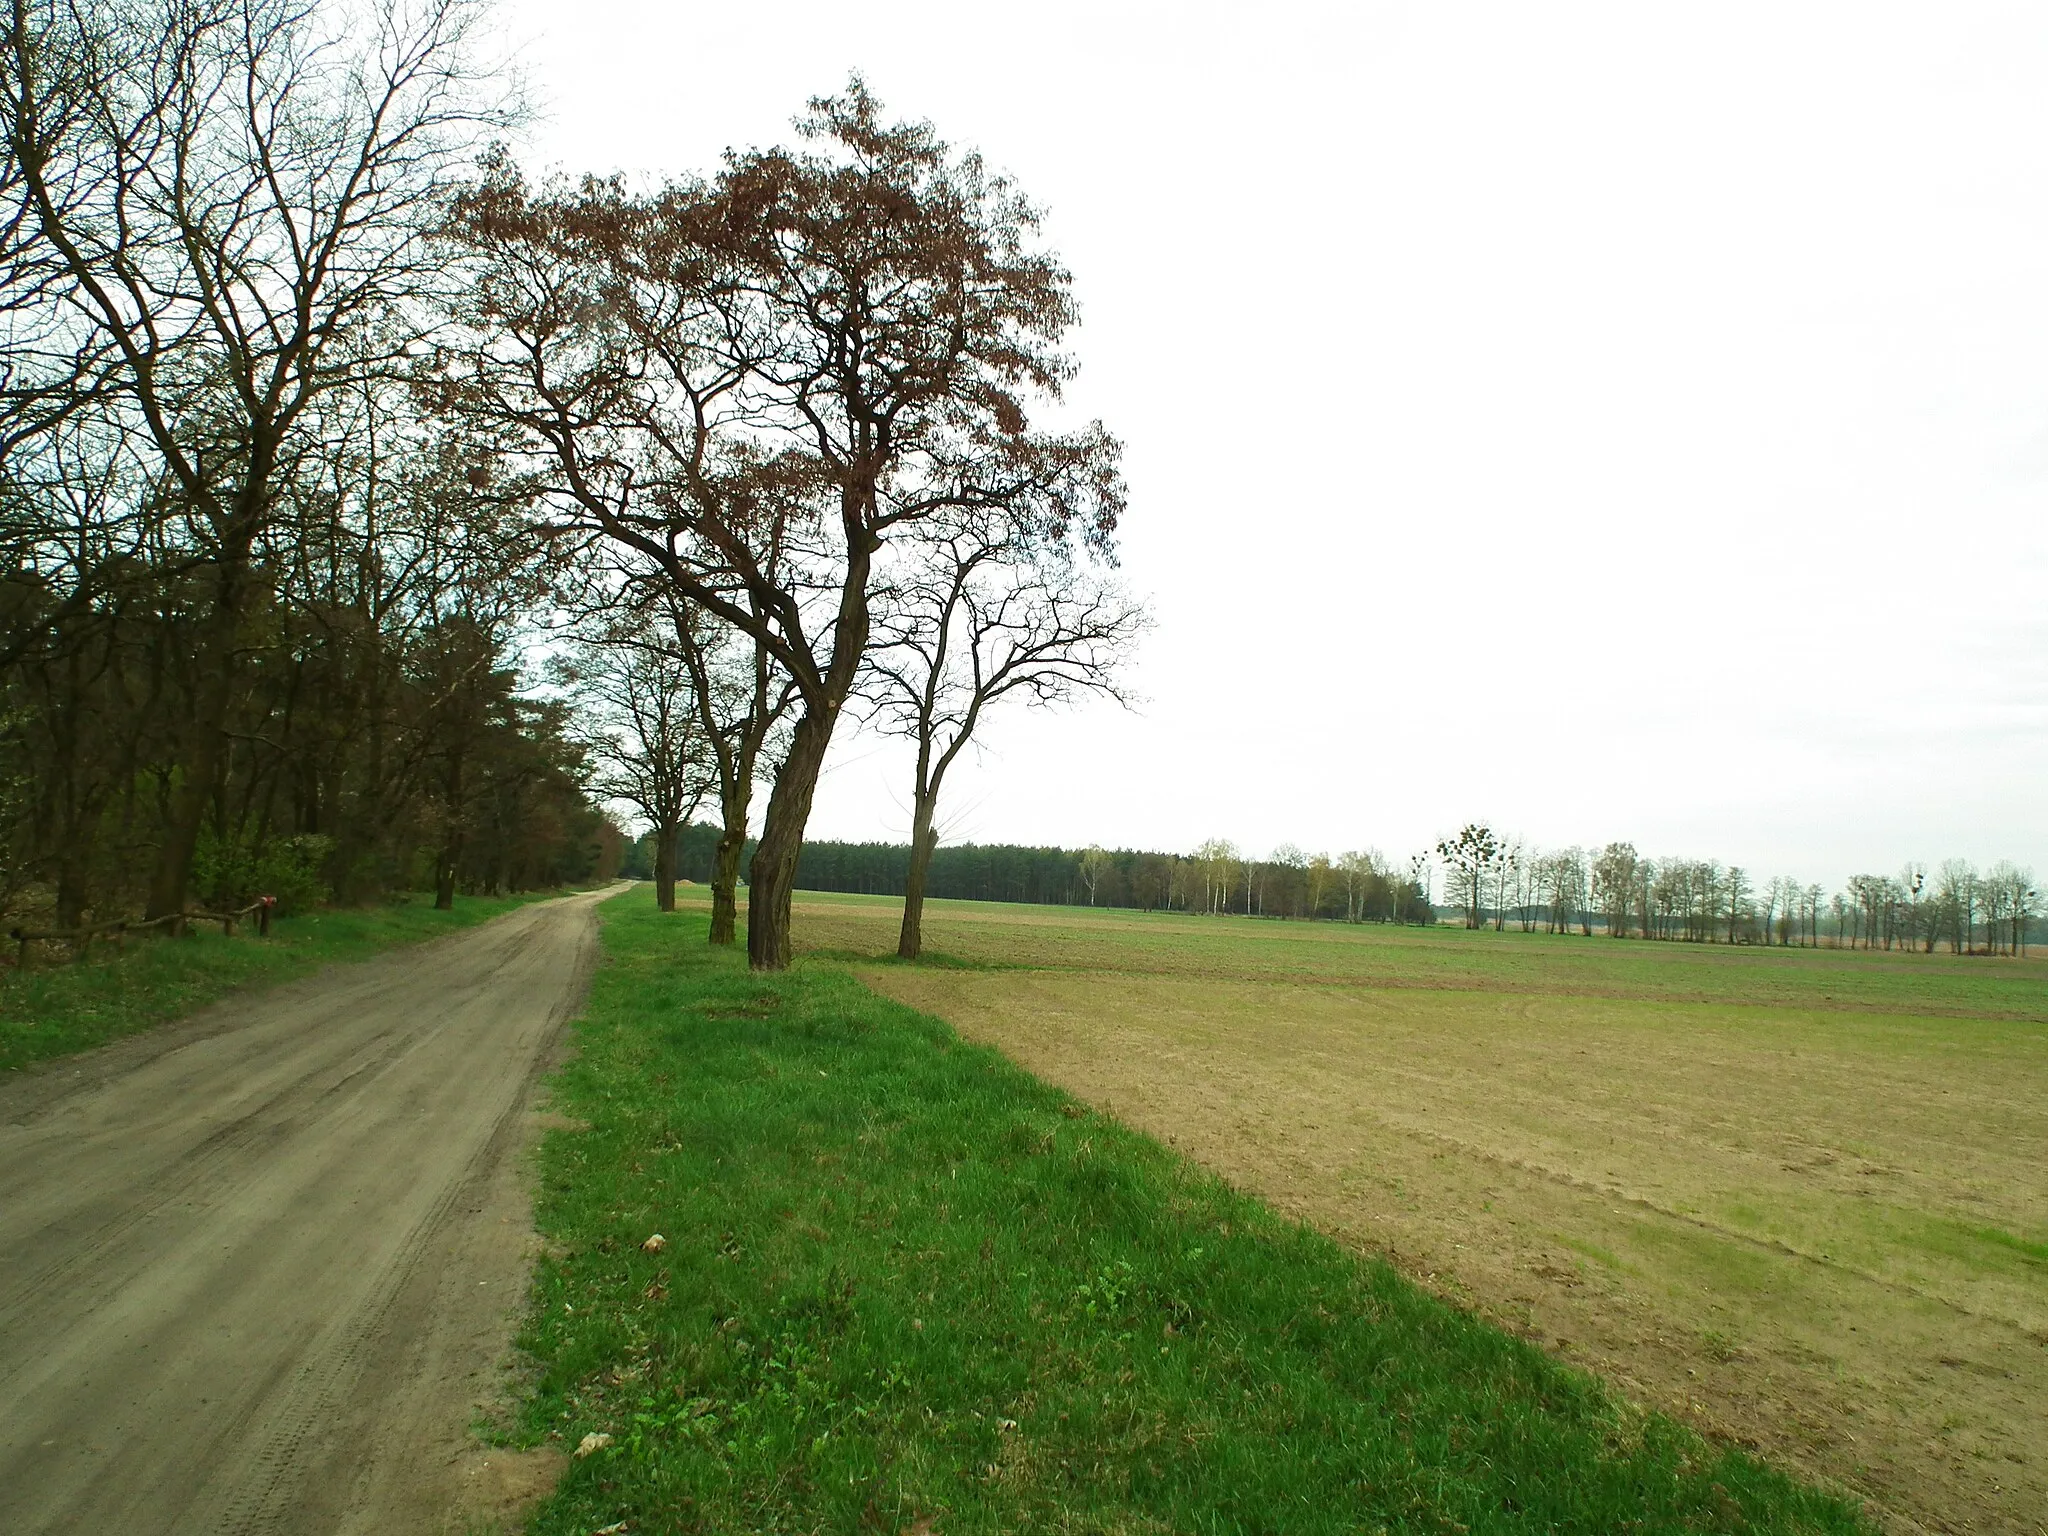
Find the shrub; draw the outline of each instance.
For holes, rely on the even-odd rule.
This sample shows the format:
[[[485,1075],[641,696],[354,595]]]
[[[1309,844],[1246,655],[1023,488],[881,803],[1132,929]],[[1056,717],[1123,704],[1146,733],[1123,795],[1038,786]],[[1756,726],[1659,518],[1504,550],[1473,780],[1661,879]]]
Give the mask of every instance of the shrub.
[[[215,910],[238,909],[265,895],[275,897],[281,914],[304,910],[330,899],[324,869],[332,849],[332,838],[310,834],[257,842],[253,839],[224,840],[204,835],[195,854],[193,886]]]

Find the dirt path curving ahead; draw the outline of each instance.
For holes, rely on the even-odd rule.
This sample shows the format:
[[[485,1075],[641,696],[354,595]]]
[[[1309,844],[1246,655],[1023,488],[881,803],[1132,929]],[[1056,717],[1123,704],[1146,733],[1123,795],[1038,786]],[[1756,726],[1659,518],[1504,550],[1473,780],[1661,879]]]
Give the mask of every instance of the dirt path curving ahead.
[[[473,930],[308,979],[0,1085],[0,1512],[6,1533],[301,1533],[464,1530],[517,1496],[518,1459],[477,1451],[468,1429],[493,1396],[532,1254],[520,1155],[537,1123],[529,1102],[596,954],[594,893],[529,906]]]

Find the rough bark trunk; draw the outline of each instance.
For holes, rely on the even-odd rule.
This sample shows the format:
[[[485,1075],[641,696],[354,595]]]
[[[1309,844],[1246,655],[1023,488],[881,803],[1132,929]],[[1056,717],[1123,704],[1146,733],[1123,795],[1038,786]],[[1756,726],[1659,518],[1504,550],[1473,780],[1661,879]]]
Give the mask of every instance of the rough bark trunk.
[[[181,766],[183,775],[173,791],[144,917],[155,918],[185,909],[197,838],[214,791],[224,747],[232,698],[242,603],[256,521],[245,513],[239,520],[240,531],[225,536],[218,551],[213,605],[197,660],[200,683],[193,709],[191,746]]]
[[[455,889],[456,871],[459,858],[459,843],[452,842],[444,847],[437,862],[435,910],[452,910]]]
[[[837,720],[867,649],[870,627],[867,586],[873,554],[881,546],[870,530],[874,509],[873,482],[843,489],[841,511],[847,535],[848,566],[842,580],[829,666],[805,700],[805,711],[793,730],[789,750],[777,772],[760,839],[749,868],[748,949],[750,969],[787,970],[791,960],[790,909],[796,871],[816,786]]]
[[[231,643],[212,648],[202,667],[203,681],[193,714],[193,743],[181,764],[182,775],[171,797],[168,816],[151,883],[145,917],[152,919],[182,911],[186,905],[197,839],[211,796],[224,742],[231,685]]]
[[[785,970],[791,961],[790,908],[797,863],[817,783],[837,711],[823,714],[807,713],[796,725],[788,755],[777,772],[760,839],[749,868],[748,951],[750,968],[761,970]]]
[[[917,959],[921,953],[921,923],[929,868],[936,842],[934,827],[934,797],[920,796],[915,807],[910,858],[906,879],[905,901],[899,938],[898,957],[907,960]]]
[[[736,940],[737,903],[736,892],[746,833],[744,813],[735,816],[729,809],[726,814],[725,827],[714,850],[711,875],[712,911],[709,943],[730,947]]]
[[[677,827],[672,822],[657,827],[654,867],[654,879],[658,910],[672,913],[675,909]]]

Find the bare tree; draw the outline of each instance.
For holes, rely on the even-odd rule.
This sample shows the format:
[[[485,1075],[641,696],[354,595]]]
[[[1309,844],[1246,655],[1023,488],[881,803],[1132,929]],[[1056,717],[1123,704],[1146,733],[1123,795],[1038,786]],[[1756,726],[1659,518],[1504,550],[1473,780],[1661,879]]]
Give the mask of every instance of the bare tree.
[[[1922,942],[1926,951],[1931,952],[1936,937],[1925,920],[1923,897],[1927,876],[1926,866],[1918,861],[1910,861],[1902,867],[1897,883],[1903,892],[1906,908],[1905,920],[1908,947]]]
[[[909,960],[921,952],[921,921],[929,864],[938,841],[937,804],[945,779],[992,705],[1014,694],[1039,707],[1060,704],[1092,692],[1125,701],[1116,672],[1148,622],[1142,607],[1062,544],[1039,542],[1027,531],[977,517],[929,546],[921,563],[891,588],[879,623],[868,689],[880,727],[912,741],[916,749],[911,848],[898,954]]]
[[[1617,842],[1608,844],[1593,860],[1591,870],[1594,897],[1605,914],[1606,932],[1612,938],[1625,938],[1628,934],[1628,917],[1634,902],[1639,857],[1632,843]]]
[[[1753,921],[1754,915],[1750,902],[1752,887],[1747,873],[1741,867],[1729,866],[1721,885],[1727,929],[1727,941],[1732,944],[1736,942],[1739,931]]]
[[[1494,865],[1492,892],[1493,925],[1496,932],[1504,930],[1508,910],[1519,887],[1520,872],[1529,854],[1524,839],[1517,835],[1503,838]]]
[[[2030,926],[2040,899],[2032,871],[2001,860],[1984,876],[1985,899],[1994,952],[2003,943],[2006,952],[2014,956],[2024,955]]]
[[[679,650],[673,637],[642,617],[639,622],[613,626],[585,638],[557,668],[558,679],[572,688],[585,717],[590,790],[602,799],[626,802],[647,819],[655,840],[654,879],[659,910],[674,911],[679,835],[711,789],[715,775],[700,712],[695,671]]]
[[[1432,873],[1428,853],[1411,854],[1409,865],[1411,885],[1419,897],[1420,907],[1416,914],[1417,920],[1425,923],[1434,921],[1433,910]]]
[[[1574,921],[1587,907],[1587,880],[1586,857],[1583,849],[1574,846],[1554,852],[1545,862],[1545,885],[1544,898],[1550,913],[1549,931],[1553,933],[1568,932]]]
[[[1943,860],[1938,872],[1939,883],[1935,900],[1950,941],[1951,953],[1969,953],[1974,946],[1978,903],[1980,898],[1980,878],[1972,864],[1966,859]]]

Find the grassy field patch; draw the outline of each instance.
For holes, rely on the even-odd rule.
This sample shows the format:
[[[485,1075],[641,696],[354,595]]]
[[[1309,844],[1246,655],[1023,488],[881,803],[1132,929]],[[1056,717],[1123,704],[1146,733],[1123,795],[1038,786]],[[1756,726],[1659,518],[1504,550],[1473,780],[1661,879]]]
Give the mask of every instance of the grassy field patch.
[[[361,959],[392,945],[416,942],[476,924],[546,894],[533,893],[503,898],[461,897],[452,911],[435,911],[430,897],[416,896],[370,908],[325,910],[277,920],[268,939],[255,938],[253,923],[227,939],[210,924],[178,939],[142,935],[119,949],[99,944],[83,961],[0,971],[0,1072],[94,1047],[180,1017],[239,988],[286,980],[327,964]]]
[[[837,965],[809,962],[769,979],[704,946],[702,914],[659,915],[640,896],[604,907],[606,955],[553,1106],[589,1128],[552,1133],[543,1151],[538,1220],[556,1255],[542,1264],[526,1346],[541,1363],[526,1433],[590,1447],[533,1524],[545,1536],[598,1530],[1058,1532],[1858,1530],[1850,1507],[1658,1416],[1638,1412],[1582,1375],[1244,1195],[1160,1144],[1096,1113],[927,1016],[872,995]]]

